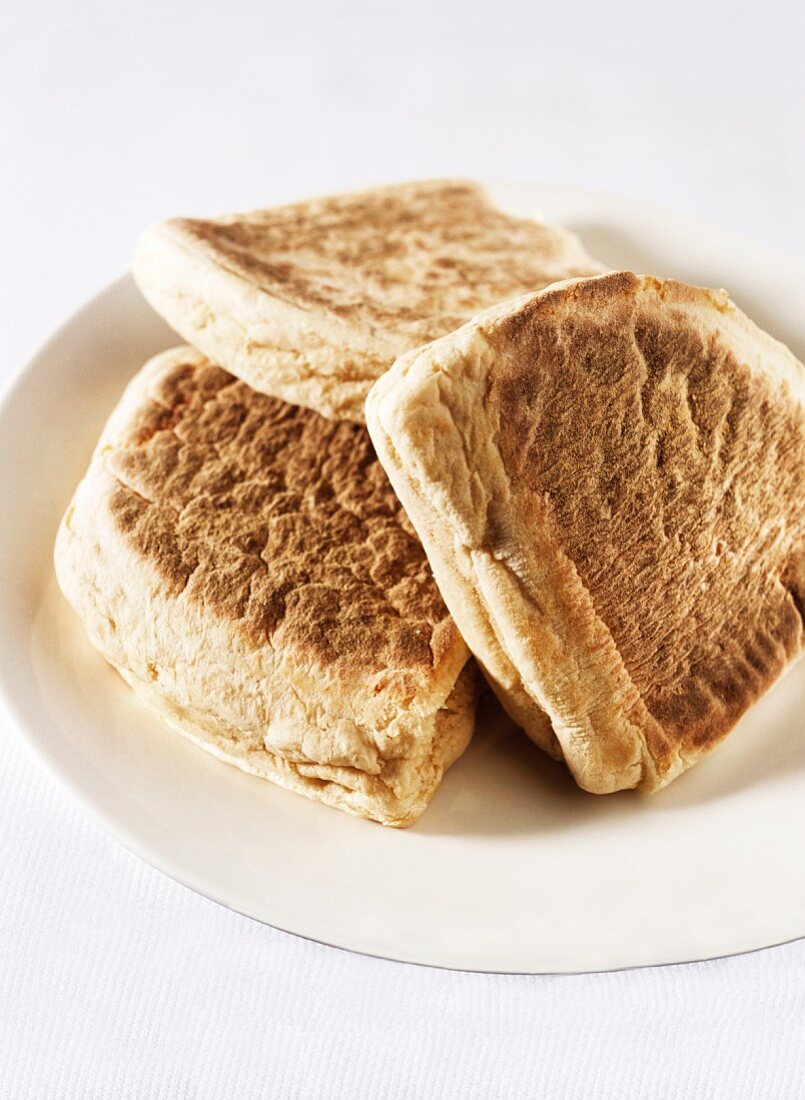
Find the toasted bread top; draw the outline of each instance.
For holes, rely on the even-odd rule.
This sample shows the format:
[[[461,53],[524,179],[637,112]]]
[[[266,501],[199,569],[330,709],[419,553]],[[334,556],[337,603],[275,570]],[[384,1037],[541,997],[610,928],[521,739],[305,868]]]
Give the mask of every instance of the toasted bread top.
[[[480,187],[472,183],[435,181],[392,186],[213,220],[177,219],[172,224],[175,230],[234,273],[304,310],[320,310],[389,340],[400,351],[426,342],[456,328],[479,310],[527,289],[536,290],[557,278],[589,272],[592,263],[574,237],[564,231],[527,219],[514,218],[491,206]]]
[[[152,305],[190,342],[256,388],[314,408],[330,416],[363,420],[363,401],[372,381],[401,353],[455,329],[480,310],[509,297],[542,288],[556,280],[602,270],[572,233],[528,219],[511,217],[493,206],[480,186],[469,182],[429,181],[387,187],[210,220],[179,218],[153,227],[142,236],[135,257],[135,276]]]
[[[434,561],[437,579],[469,643],[507,693],[523,692],[548,712],[565,756],[580,783],[592,790],[661,786],[721,738],[802,648],[805,577],[805,371],[788,350],[755,327],[723,294],[623,272],[569,282],[486,312],[452,336],[403,357],[369,397],[369,423],[380,454]],[[490,632],[472,626],[461,600],[471,598]],[[523,683],[501,671],[515,669]]]
[[[409,703],[440,676],[464,646],[435,586],[425,555],[377,459],[365,428],[328,421],[314,413],[255,392],[190,348],[167,352],[150,365],[146,391],[117,411],[100,445],[104,463],[117,481],[107,503],[122,539],[160,573],[168,594],[199,604],[218,619],[229,621],[251,646],[272,645],[303,667],[320,666],[355,689]]]

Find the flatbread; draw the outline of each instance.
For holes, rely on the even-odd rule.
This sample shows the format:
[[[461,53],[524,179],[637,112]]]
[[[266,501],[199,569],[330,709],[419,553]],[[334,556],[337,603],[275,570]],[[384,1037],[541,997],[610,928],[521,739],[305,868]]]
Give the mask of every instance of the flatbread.
[[[147,300],[183,338],[256,389],[314,409],[328,417],[364,422],[363,403],[371,384],[402,353],[459,327],[478,311],[504,299],[543,288],[556,280],[603,271],[572,233],[528,219],[514,218],[494,208],[479,185],[453,181],[431,181],[393,186],[210,220],[181,218],[159,224],[144,232],[135,252],[134,275]]]
[[[448,766],[463,752],[472,733],[475,690],[469,654],[437,591],[424,553],[376,458],[365,427],[328,421],[314,413],[257,393],[188,347],[157,355],[133,380],[113,414],[59,530],[55,558],[60,586],[83,620],[91,641],[149,705],[202,746],[237,766],[333,806],[395,826],[408,825],[424,810]]]
[[[751,323],[723,293],[621,272],[561,284],[486,312],[453,334],[404,356],[377,384],[367,402],[368,425],[379,455],[425,546],[446,603],[509,712],[543,748],[566,761],[578,784],[592,792],[662,787],[716,745],[802,650],[805,583],[805,370],[787,349]]]

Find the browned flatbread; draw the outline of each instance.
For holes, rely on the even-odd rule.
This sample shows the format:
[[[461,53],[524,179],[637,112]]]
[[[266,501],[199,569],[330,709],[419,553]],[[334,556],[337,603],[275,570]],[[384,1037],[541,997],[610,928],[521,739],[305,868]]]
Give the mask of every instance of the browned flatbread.
[[[56,547],[57,574],[63,590],[82,618],[92,641],[150,705],[203,746],[232,763],[322,801],[390,825],[407,825],[424,810],[444,771],[466,747],[473,727],[474,689],[469,654],[438,593],[426,559],[361,426],[335,422],[255,392],[187,347],[159,355],[136,376],[106,427],[87,474],[63,520]]]
[[[463,182],[430,181],[393,186],[212,220],[178,219],[154,226],[143,234],[135,254],[134,273],[141,290],[156,310],[189,342],[256,389],[314,409],[329,417],[364,421],[363,404],[371,384],[403,352],[456,329],[478,311],[511,296],[538,290],[556,280],[603,271],[572,233],[527,219],[513,218],[492,206],[479,185]]]
[[[624,272],[557,286],[489,311],[448,337],[401,358],[370,394],[366,417],[379,455],[425,546],[446,603],[510,713],[544,749],[564,758],[580,785],[593,792],[662,787],[719,742],[802,649],[805,593],[805,370],[786,348],[755,327],[724,294]]]

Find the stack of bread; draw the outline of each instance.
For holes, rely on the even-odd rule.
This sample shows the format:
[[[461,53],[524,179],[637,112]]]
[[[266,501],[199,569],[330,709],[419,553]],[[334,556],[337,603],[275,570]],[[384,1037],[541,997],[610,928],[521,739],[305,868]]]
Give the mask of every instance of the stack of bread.
[[[418,818],[473,733],[479,666],[507,711],[540,747],[565,762],[579,785],[592,792],[662,787],[714,746],[802,650],[805,594],[805,371],[786,348],[756,328],[722,293],[603,268],[571,232],[501,212],[474,183],[439,182],[408,184],[213,220],[173,220],[146,231],[135,253],[134,275],[147,300],[189,344],[160,354],[141,369],[114,410],[60,527],[56,548],[57,577],[93,643],[150,708],[203,747],[239,767],[328,804],[396,827]]]

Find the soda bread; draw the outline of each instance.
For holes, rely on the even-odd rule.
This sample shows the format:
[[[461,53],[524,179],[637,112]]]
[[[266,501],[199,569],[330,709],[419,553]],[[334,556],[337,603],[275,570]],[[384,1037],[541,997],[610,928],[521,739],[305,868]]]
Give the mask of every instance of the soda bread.
[[[181,218],[158,224],[144,233],[136,249],[133,274],[147,300],[183,338],[256,389],[314,409],[328,417],[364,422],[364,399],[373,381],[402,353],[457,328],[478,311],[506,298],[539,289],[559,279],[602,271],[572,233],[527,219],[513,218],[492,206],[480,186],[465,182],[434,181],[398,185],[210,220]]]
[[[55,556],[58,579],[95,645],[151,707],[202,746],[239,767],[334,806],[395,826],[408,825],[424,810],[448,766],[463,752],[473,731],[475,691],[469,654],[438,593],[425,556],[361,426],[327,421],[317,414],[257,393],[188,347],[158,355],[135,377],[110,419],[58,533]]]
[[[805,605],[805,369],[786,348],[758,329],[721,293],[621,272],[564,283],[491,309],[452,334],[407,354],[375,385],[367,403],[367,421],[379,457],[422,540],[448,608],[509,712],[544,749],[565,760],[579,785],[593,792],[662,787],[716,745],[802,649]]]

